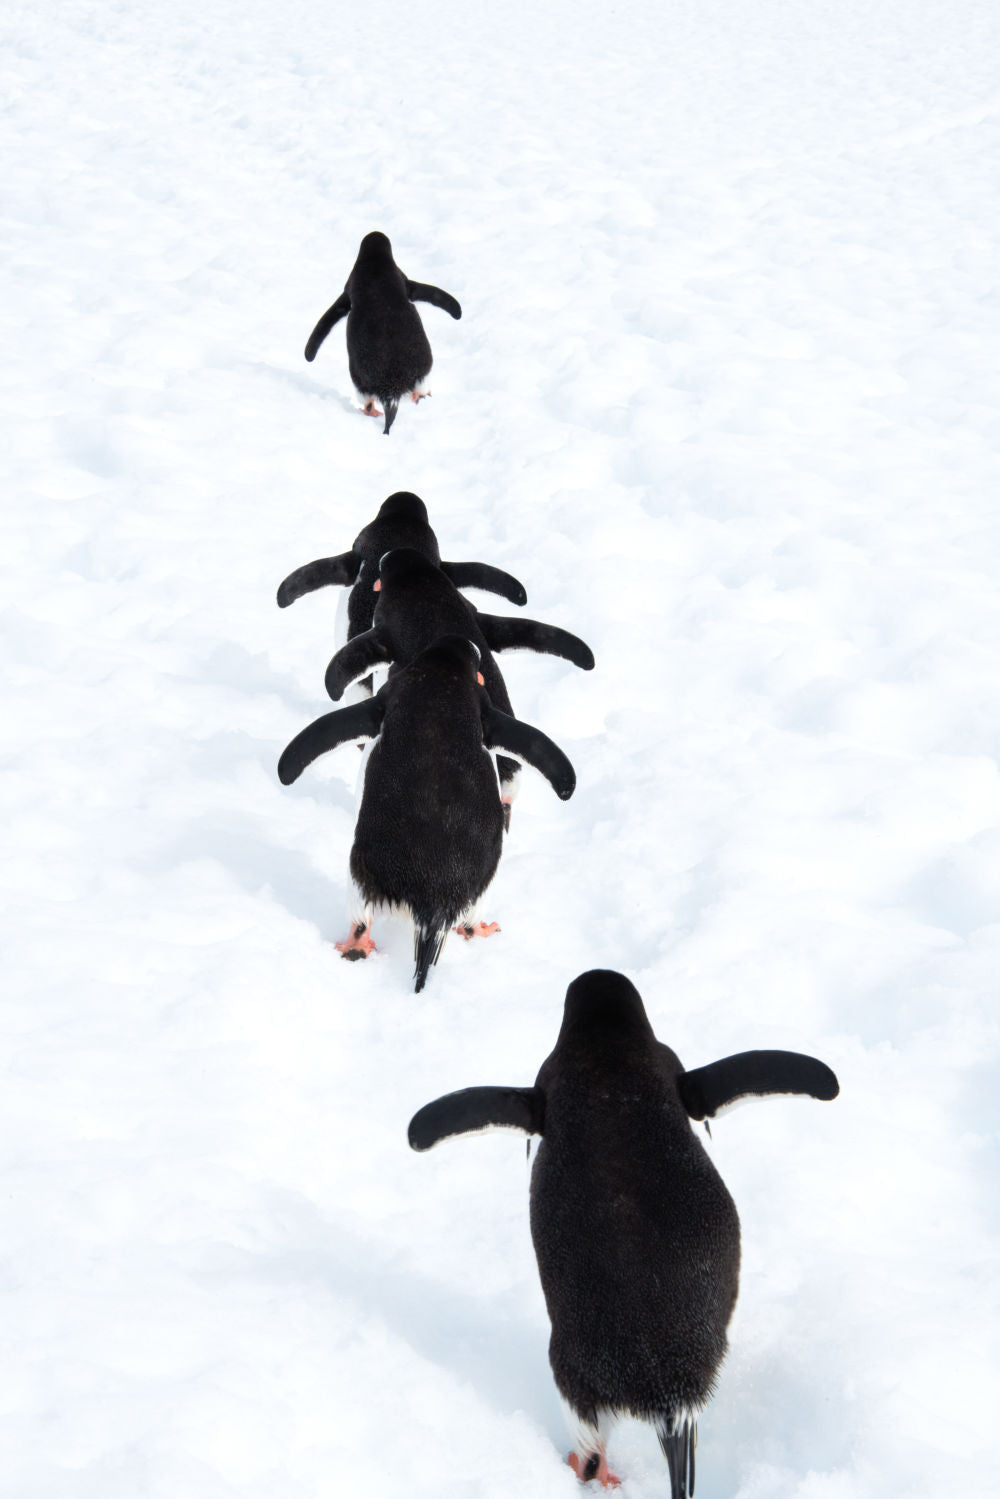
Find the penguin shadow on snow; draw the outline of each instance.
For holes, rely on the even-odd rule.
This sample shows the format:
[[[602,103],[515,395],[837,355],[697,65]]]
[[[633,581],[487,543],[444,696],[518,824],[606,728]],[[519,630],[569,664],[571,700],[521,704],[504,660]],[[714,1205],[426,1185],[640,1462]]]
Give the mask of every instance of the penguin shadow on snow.
[[[300,393],[338,406],[352,416],[357,416],[361,409],[357,401],[317,379],[280,366],[260,361],[244,360],[241,366],[257,375],[263,375]]]

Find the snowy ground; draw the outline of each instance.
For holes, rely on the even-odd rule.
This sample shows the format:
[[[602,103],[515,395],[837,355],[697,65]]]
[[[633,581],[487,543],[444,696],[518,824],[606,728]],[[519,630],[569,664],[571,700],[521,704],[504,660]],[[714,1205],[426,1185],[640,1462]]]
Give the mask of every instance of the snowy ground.
[[[781,1100],[722,1120],[710,1148],[742,1212],[745,1263],[730,1358],[700,1433],[698,1499],[886,1499],[997,1494],[997,973],[1000,954],[998,391],[996,7],[967,0],[570,4],[354,9],[320,0],[7,3],[0,26],[4,48],[6,493],[6,995],[0,1099],[3,1493],[15,1499],[308,1499],[321,1495],[574,1498],[528,1231],[524,1142],[495,1135],[412,1156],[404,1127],[421,1102],[466,1083],[529,1083],[555,1037],[566,982],[589,966],[622,967],[639,986],[658,1031],[690,1066],[753,1045],[808,1049],[837,1068],[843,1092],[835,1105]],[[339,961],[357,754],[346,748],[283,791],[274,772],[279,749],[320,710],[336,599],[321,592],[280,614],[273,590],[294,565],[342,549],[395,488],[423,495],[447,557],[488,559],[523,578],[531,614],[580,632],[596,649],[595,673],[524,655],[504,663],[514,707],[568,750],[580,783],[570,804],[527,778],[487,914],[503,935],[446,953],[423,996],[411,995],[408,931],[383,925],[377,961]],[[402,410],[390,439],[353,411],[340,327],[310,367],[301,348],[371,227],[388,231],[403,269],[460,297],[463,322],[422,308],[436,358],[432,401]],[[629,1424],[611,1445],[629,1499],[663,1496],[667,1476],[651,1433]]]

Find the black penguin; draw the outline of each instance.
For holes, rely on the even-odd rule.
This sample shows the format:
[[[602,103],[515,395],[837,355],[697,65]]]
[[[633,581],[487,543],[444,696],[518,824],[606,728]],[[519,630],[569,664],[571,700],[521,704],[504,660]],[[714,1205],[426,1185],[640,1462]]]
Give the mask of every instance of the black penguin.
[[[492,652],[520,648],[564,657],[585,671],[594,668],[593,652],[581,639],[562,629],[530,620],[480,614],[443,572],[415,549],[399,548],[382,557],[374,589],[378,590],[372,629],[353,638],[334,655],[327,669],[325,683],[329,697],[338,702],[347,687],[377,666],[392,663],[405,666],[429,645],[446,635],[461,635],[473,642],[480,653],[480,668],[490,700],[503,712],[514,716],[505,684]],[[497,757],[500,792],[508,825],[518,763],[506,757]]]
[[[690,1122],[705,1119],[743,1096],[796,1092],[829,1101],[840,1090],[833,1072],[815,1058],[783,1051],[750,1051],[686,1072],[674,1052],[656,1040],[637,990],[622,974],[595,969],[569,985],[558,1042],[530,1088],[469,1088],[422,1107],[409,1124],[409,1142],[421,1151],[452,1135],[503,1125],[542,1136],[531,1178],[530,1211],[532,1236],[551,1325],[550,1362],[576,1438],[570,1462],[580,1479],[616,1483],[604,1457],[607,1431],[614,1416],[626,1413],[654,1424],[669,1467],[673,1499],[693,1494],[696,1418],[712,1393],[727,1344],[726,1331],[738,1291],[740,1232],[736,1207]]]
[[[285,608],[302,596],[328,584],[352,587],[348,602],[348,640],[371,628],[377,596],[374,590],[379,561],[386,552],[401,547],[413,548],[434,563],[458,587],[478,588],[501,596],[522,607],[528,599],[522,584],[509,573],[483,563],[442,562],[437,538],[429,523],[425,504],[417,495],[398,491],[385,499],[374,520],[360,531],[350,550],[338,556],[318,559],[293,571],[280,585],[277,595],[278,606]]]
[[[337,947],[346,958],[366,957],[374,946],[369,934],[375,908],[383,906],[408,908],[415,925],[415,991],[420,991],[449,931],[457,921],[463,936],[489,935],[498,928],[474,921],[474,907],[496,873],[502,847],[503,817],[490,749],[507,749],[546,775],[560,799],[569,799],[575,788],[575,772],[565,755],[544,733],[495,709],[483,688],[476,647],[467,639],[449,636],[421,653],[412,664],[394,674],[374,698],[320,717],[289,744],[279,760],[278,778],[287,786],[320,754],[361,736],[376,739],[364,772],[363,792],[349,864],[356,891],[350,937]]]
[[[330,330],[343,316],[348,315],[346,335],[350,374],[368,415],[380,415],[374,401],[381,400],[385,414],[384,434],[389,434],[401,398],[408,393],[416,403],[427,393],[422,386],[432,366],[431,348],[413,301],[428,301],[460,320],[462,313],[458,301],[440,288],[410,281],[395,263],[389,238],[381,232],[371,232],[363,238],[356,261],[342,293],[317,323],[306,344],[305,357],[311,363]]]

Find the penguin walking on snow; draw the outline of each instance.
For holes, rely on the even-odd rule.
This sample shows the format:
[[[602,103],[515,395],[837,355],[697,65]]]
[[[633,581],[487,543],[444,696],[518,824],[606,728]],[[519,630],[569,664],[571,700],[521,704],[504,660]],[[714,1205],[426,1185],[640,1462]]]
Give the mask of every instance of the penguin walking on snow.
[[[355,636],[334,655],[326,671],[325,686],[331,699],[338,702],[347,688],[380,665],[407,666],[420,652],[444,636],[461,635],[472,641],[480,654],[480,671],[491,702],[505,714],[514,715],[505,684],[492,652],[519,648],[560,656],[584,670],[594,669],[594,656],[587,644],[568,631],[532,620],[482,614],[460,594],[453,581],[415,548],[397,548],[381,558],[372,596],[377,598],[371,629]],[[502,755],[497,763],[505,823],[508,827],[519,764]]]
[[[727,1346],[726,1331],[739,1289],[740,1231],[736,1207],[691,1124],[742,1098],[785,1092],[832,1100],[840,1089],[833,1071],[812,1057],[784,1051],[747,1051],[687,1072],[671,1049],[657,1041],[635,986],[619,973],[594,969],[569,984],[560,1036],[531,1088],[476,1087],[448,1095],[420,1109],[408,1127],[411,1147],[423,1151],[452,1135],[507,1126],[542,1137],[532,1172],[530,1195],[531,1232],[551,1325],[550,1362],[575,1438],[569,1463],[581,1479],[617,1485],[604,1454],[612,1418],[625,1413],[654,1424],[669,1467],[672,1499],[687,1499],[693,1492],[697,1416],[710,1398]]]
[[[310,762],[338,745],[362,737],[376,740],[365,766],[361,801],[350,858],[354,894],[351,933],[337,948],[347,959],[364,959],[375,947],[369,933],[376,908],[401,906],[411,913],[415,928],[415,990],[419,992],[453,925],[464,937],[489,936],[499,928],[476,920],[476,906],[499,866],[503,837],[503,817],[490,750],[506,749],[540,770],[564,801],[575,789],[575,772],[564,753],[540,731],[495,709],[483,688],[477,649],[467,638],[447,637],[421,653],[410,665],[394,674],[375,697],[320,717],[291,742],[280,757],[278,775],[284,785],[292,784]]]
[[[442,561],[437,538],[429,523],[426,506],[416,494],[398,491],[384,500],[375,519],[360,531],[350,550],[337,556],[318,559],[293,571],[280,585],[277,595],[278,606],[284,609],[301,597],[324,586],[349,586],[347,640],[371,629],[377,596],[374,590],[380,558],[387,552],[405,546],[421,553],[460,588],[476,588],[499,595],[522,607],[528,600],[524,586],[509,573],[484,563]]]
[[[454,297],[434,286],[410,281],[395,263],[389,238],[381,232],[372,232],[363,237],[357,258],[342,293],[320,319],[306,342],[305,357],[311,363],[332,327],[347,314],[346,338],[350,373],[366,414],[381,416],[375,402],[382,401],[385,417],[384,434],[389,434],[400,400],[408,393],[415,403],[430,393],[423,385],[432,367],[431,349],[414,301],[426,301],[443,309],[456,319],[461,319],[461,306]]]

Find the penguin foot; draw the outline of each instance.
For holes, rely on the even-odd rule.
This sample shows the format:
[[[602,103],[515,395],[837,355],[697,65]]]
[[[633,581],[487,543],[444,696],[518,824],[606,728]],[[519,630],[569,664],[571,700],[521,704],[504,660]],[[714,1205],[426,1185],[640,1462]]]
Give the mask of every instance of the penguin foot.
[[[376,405],[374,399],[370,398],[363,407],[364,414],[373,417],[380,417],[384,414]]]
[[[362,923],[354,925],[350,936],[344,941],[335,944],[336,949],[347,961],[356,961],[366,959],[370,953],[376,951],[375,943],[369,934],[371,928]]]
[[[512,794],[502,795],[501,799],[504,827],[505,832],[509,832],[511,823],[513,796]]]
[[[431,395],[431,391],[413,391],[411,394],[411,399],[414,404],[419,403],[419,401]]]
[[[467,941],[475,937],[488,937],[501,930],[497,922],[487,923],[481,921],[474,924],[465,923],[455,926],[453,930]]]
[[[583,1459],[574,1451],[569,1454],[567,1462],[582,1483],[596,1479],[604,1488],[614,1488],[621,1485],[621,1479],[609,1469],[605,1454],[596,1452]]]

